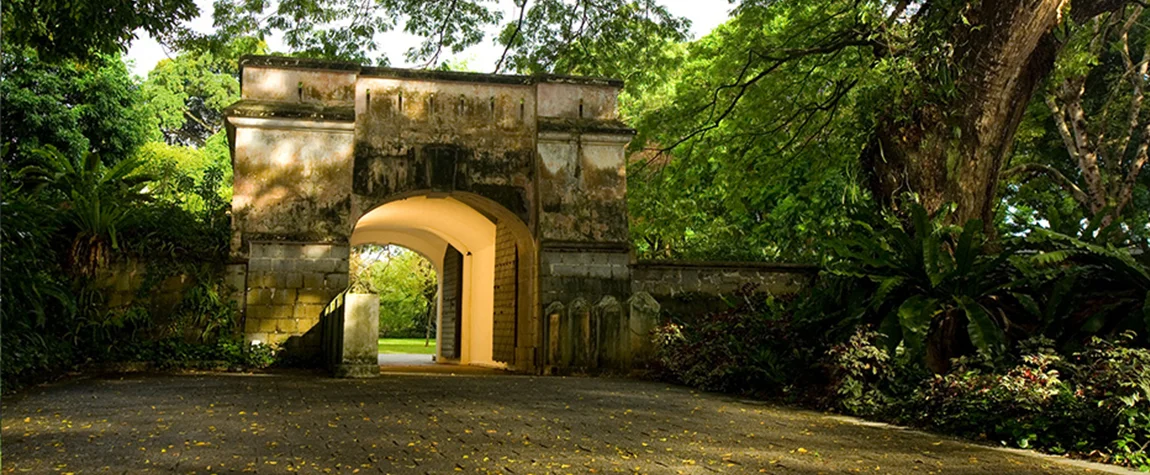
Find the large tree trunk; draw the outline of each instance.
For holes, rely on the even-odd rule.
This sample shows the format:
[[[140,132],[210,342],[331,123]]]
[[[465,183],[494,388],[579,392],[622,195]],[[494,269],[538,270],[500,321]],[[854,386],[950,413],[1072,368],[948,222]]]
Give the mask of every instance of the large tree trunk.
[[[880,202],[897,209],[899,196],[907,192],[916,193],[923,206],[933,212],[948,202],[957,205],[954,222],[982,219],[989,229],[994,220],[999,177],[1003,163],[1010,153],[1016,131],[1029,101],[1042,81],[1052,69],[1055,57],[1061,46],[1053,31],[1063,20],[1067,0],[985,0],[964,12],[971,25],[959,23],[948,33],[956,52],[952,62],[956,70],[957,97],[944,104],[938,104],[915,111],[910,120],[897,120],[893,113],[880,118],[874,139],[864,154],[864,163],[871,166],[871,190]],[[1123,4],[1115,0],[1076,0],[1072,12],[1075,20],[1086,19]]]

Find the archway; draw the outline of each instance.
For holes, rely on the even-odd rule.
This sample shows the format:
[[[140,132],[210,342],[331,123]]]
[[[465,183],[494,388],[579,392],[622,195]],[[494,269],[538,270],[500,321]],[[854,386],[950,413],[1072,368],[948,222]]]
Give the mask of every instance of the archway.
[[[349,263],[350,292],[375,294],[378,300],[377,359],[380,367],[417,366],[433,363],[437,350],[437,300],[439,293],[439,269],[429,256],[395,244],[379,245],[373,243],[351,247]]]
[[[385,202],[362,214],[357,220],[349,241],[351,247],[366,244],[399,245],[428,257],[436,268],[439,292],[437,311],[437,362],[530,370],[536,366],[535,348],[539,347],[538,314],[535,284],[536,272],[536,253],[534,241],[525,224],[509,211],[492,201],[477,195],[462,192],[436,193],[427,192]]]

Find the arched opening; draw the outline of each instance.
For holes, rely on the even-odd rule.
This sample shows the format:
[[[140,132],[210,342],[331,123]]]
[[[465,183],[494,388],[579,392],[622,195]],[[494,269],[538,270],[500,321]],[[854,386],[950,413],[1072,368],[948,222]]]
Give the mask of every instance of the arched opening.
[[[378,298],[377,360],[381,366],[406,366],[432,364],[437,353],[437,314],[439,270],[431,257],[397,245],[365,244],[351,248],[349,264],[350,292],[375,294]]]
[[[438,299],[436,320],[437,362],[531,370],[535,369],[539,335],[536,283],[536,246],[529,230],[518,217],[493,201],[470,193],[455,192],[417,195],[386,202],[364,213],[357,221],[349,242],[353,246],[368,244],[401,246],[427,257],[435,267],[438,281]]]

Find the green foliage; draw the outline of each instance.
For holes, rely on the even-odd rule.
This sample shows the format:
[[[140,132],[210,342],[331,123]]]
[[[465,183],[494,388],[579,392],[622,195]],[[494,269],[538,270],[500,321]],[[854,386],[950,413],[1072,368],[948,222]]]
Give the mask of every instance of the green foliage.
[[[615,0],[571,3],[558,0],[531,1],[521,25],[518,21],[506,24],[498,39],[499,44],[510,45],[510,53],[506,60],[507,69],[524,73],[551,73],[619,78],[626,81],[630,90],[641,89],[663,79],[658,72],[674,65],[665,52],[668,47],[685,39],[690,22],[672,15],[654,0]],[[644,58],[640,64],[634,58]]]
[[[1110,443],[1114,449],[1111,456],[1115,462],[1140,468],[1144,471],[1150,471],[1150,349],[1132,347],[1137,336],[1132,332],[1125,332],[1114,342],[1094,338],[1084,350],[1075,355],[1074,377],[1080,382],[1080,390],[1085,398],[1098,401],[1096,408],[1105,416],[1112,417],[1108,421],[1116,434]]]
[[[186,33],[184,43],[194,48],[222,42],[234,37],[266,38],[280,32],[292,53],[299,56],[335,59],[386,65],[394,58],[374,57],[380,46],[376,39],[380,33],[399,30],[420,38],[420,42],[404,54],[408,62],[433,68],[450,54],[459,53],[484,41],[489,28],[504,24],[495,42],[507,48],[508,55],[495,68],[502,71],[513,69],[522,72],[545,72],[618,75],[643,74],[634,57],[646,57],[669,41],[681,41],[689,23],[673,16],[652,0],[613,0],[572,5],[558,0],[518,2],[514,17],[507,17],[497,3],[486,0],[464,0],[449,2],[427,2],[412,0],[388,0],[366,3],[349,0],[318,2],[286,0],[277,4],[226,0],[215,3],[214,17],[218,32],[205,38]]]
[[[1087,432],[1090,420],[1084,420],[1086,405],[1074,398],[1072,389],[1056,368],[1063,361],[1056,353],[1025,354],[1019,363],[1001,374],[979,368],[962,359],[951,373],[933,377],[910,404],[917,424],[926,424],[935,429],[974,438],[988,439],[1023,448],[1043,448],[1057,453],[1088,448],[1095,443]]]
[[[1028,167],[1031,173],[1008,173],[1004,196],[1009,206],[1003,208],[1010,217],[1007,227],[1016,233],[1043,222],[1043,226],[1064,234],[1079,235],[1090,226],[1098,227],[1100,220],[1115,220],[1119,229],[1107,236],[1117,244],[1124,240],[1145,241],[1150,235],[1150,209],[1140,205],[1150,191],[1137,167],[1139,144],[1146,140],[1142,132],[1150,121],[1150,111],[1141,104],[1147,80],[1138,70],[1149,39],[1140,26],[1148,16],[1142,6],[1130,5],[1109,15],[1066,28],[1064,42],[1045,87],[1031,101],[1019,130],[1011,162],[1006,171]],[[1089,173],[1076,157],[1083,152],[1092,152],[1096,167]],[[1075,110],[1076,118],[1068,122],[1064,137],[1054,117],[1066,119],[1068,110]],[[1095,172],[1105,186],[1094,189],[1086,178]],[[1125,202],[1123,190],[1132,185],[1130,202]]]
[[[222,339],[208,343],[191,342],[178,338],[155,340],[138,340],[122,346],[117,346],[114,351],[106,355],[110,362],[146,362],[161,370],[182,369],[200,369],[231,370],[269,367],[277,362],[275,349],[265,345],[248,345],[244,340],[237,338]]]
[[[655,333],[660,376],[703,389],[776,397],[818,408],[832,408],[853,415],[871,417],[1021,448],[1033,448],[1060,454],[1071,453],[1147,470],[1150,464],[1150,350],[1134,346],[1135,335],[1127,333],[1110,342],[1096,338],[1081,351],[1066,353],[1055,352],[1052,339],[1036,338],[1020,342],[1015,352],[1002,356],[998,363],[979,355],[957,358],[949,371],[936,375],[925,371],[903,352],[891,353],[881,344],[882,335],[861,326],[848,336],[826,321],[803,324],[803,300],[822,298],[822,293],[809,293],[784,306],[770,306],[749,312],[721,312],[693,322],[666,324]]]
[[[858,179],[857,156],[868,134],[851,115],[857,110],[853,86],[870,80],[866,68],[871,54],[853,47],[827,58],[817,57],[795,60],[770,71],[772,80],[750,83],[748,50],[800,48],[810,32],[837,28],[851,22],[851,15],[835,15],[846,6],[833,2],[779,2],[769,7],[748,7],[707,36],[686,46],[684,51],[668,48],[670,66],[659,70],[661,80],[640,92],[629,91],[623,98],[622,113],[638,130],[628,168],[628,195],[634,245],[640,257],[769,260],[818,262],[828,239],[846,227],[849,209],[868,203]]]
[[[139,89],[132,81],[127,69],[117,55],[100,55],[87,63],[65,62],[54,64],[43,62],[32,49],[11,47],[6,44],[0,62],[0,98],[4,105],[0,115],[0,121],[7,125],[2,130],[3,143],[11,145],[3,157],[5,162],[21,166],[37,164],[32,156],[34,150],[54,145],[66,158],[79,159],[88,151],[99,156],[109,165],[130,156],[138,146],[148,140],[154,127],[145,109]]]
[[[906,224],[892,217],[859,220],[855,237],[843,239],[834,244],[836,259],[827,270],[834,275],[854,278],[873,286],[874,292],[870,297],[845,310],[847,319],[876,323],[880,333],[884,334],[888,352],[903,344],[913,358],[925,358],[929,366],[939,372],[944,371],[950,358],[966,353],[968,346],[988,357],[997,357],[1006,350],[1008,341],[1006,331],[1011,325],[1009,314],[1016,297],[1009,292],[1017,276],[1008,260],[1014,251],[986,252],[990,242],[982,235],[983,223],[977,220],[968,221],[962,228],[947,225],[948,216],[944,211],[930,217],[922,206],[911,204],[910,222]],[[869,224],[877,221],[883,224],[876,226]]]
[[[924,379],[927,375],[920,367],[908,363],[907,358],[894,355],[878,345],[883,336],[876,332],[860,328],[844,342],[833,345],[826,353],[831,375],[828,391],[836,408],[850,414],[865,416],[882,416],[894,404],[909,393],[914,387],[907,382]]]
[[[51,146],[34,151],[40,165],[25,168],[20,171],[18,178],[43,184],[52,195],[61,198],[62,216],[70,231],[74,233],[67,255],[67,270],[75,275],[92,277],[97,269],[108,262],[110,250],[119,248],[117,233],[133,216],[133,204],[146,198],[144,190],[149,177],[134,174],[141,163],[133,157],[121,160],[110,166],[105,166],[98,156],[89,152],[82,159],[68,158]]]
[[[708,390],[775,396],[797,397],[812,384],[811,377],[818,378],[819,348],[823,347],[825,321],[805,319],[795,308],[794,302],[775,301],[759,302],[747,294],[736,307],[706,315],[695,320],[676,319],[658,328],[654,335],[657,350],[656,361],[659,374],[664,378]]]
[[[51,0],[15,0],[3,2],[1,22],[4,40],[12,45],[36,50],[47,61],[75,59],[85,61],[101,54],[115,54],[126,50],[129,42],[136,37],[136,30],[142,29],[154,38],[165,38],[180,22],[193,19],[200,13],[194,0],[143,0],[128,2],[101,0],[78,2]]]
[[[4,224],[0,229],[0,279],[0,324],[4,329],[0,375],[6,391],[26,382],[44,379],[75,365],[144,358],[163,367],[183,367],[195,360],[222,360],[226,366],[263,366],[274,356],[270,348],[249,348],[237,336],[236,313],[221,283],[230,235],[230,159],[225,133],[217,133],[195,149],[151,143],[140,149],[154,123],[119,58],[101,56],[89,63],[44,64],[26,48],[4,52],[5,72],[0,84],[5,102],[3,162],[0,172],[4,193],[0,208]],[[128,261],[144,262],[147,270],[132,307],[109,301],[111,281],[106,275]],[[176,292],[169,286],[158,287],[171,276],[180,276],[194,283],[165,306],[154,299],[156,294]]]
[[[200,213],[217,208],[224,202],[230,202],[231,194],[232,170],[226,135],[223,130],[210,137],[202,147],[194,148],[157,142],[150,142],[141,147],[137,153],[142,162],[141,173],[152,178],[148,188],[150,195],[160,202],[175,204],[193,213]]]
[[[1098,450],[1106,461],[1150,470],[1150,418],[1150,372],[1150,350],[1128,346],[1134,335],[1128,334],[1113,343],[1096,339],[1084,350],[1063,358],[1051,348],[1052,341],[1039,339],[1028,342],[1016,363],[1003,370],[995,370],[984,362],[962,359],[950,373],[931,378],[911,397],[900,403],[902,421],[968,437],[998,441],[1011,446],[1040,449],[1052,452],[1085,454]]]
[[[2,280],[0,287],[0,324],[7,331],[17,328],[29,331],[44,325],[50,317],[54,319],[68,315],[74,311],[74,301],[68,290],[68,285],[56,256],[55,249],[60,243],[60,219],[53,208],[18,189],[9,188],[0,202],[0,213],[3,217],[3,224],[0,228],[0,273]]]
[[[1133,256],[1128,248],[1118,247],[1111,243],[1096,244],[1072,236],[1037,228],[1027,238],[1027,244],[1037,251],[1031,255],[1015,258],[1015,265],[1025,273],[1030,296],[1022,296],[1025,312],[1036,325],[1030,331],[1055,339],[1061,346],[1078,345],[1096,335],[1113,340],[1127,330],[1150,336],[1150,266],[1146,262],[1150,256],[1141,253],[1142,263]]]
[[[174,59],[160,61],[141,85],[141,93],[149,109],[156,119],[167,143],[200,147],[211,137],[222,133],[223,123],[222,110],[239,99],[239,85],[237,63],[240,54],[263,54],[267,47],[261,42],[245,41],[241,39],[232,41],[222,53],[198,50],[182,53]]]
[[[357,292],[376,293],[380,298],[379,337],[423,337],[429,332],[434,335],[435,308],[438,283],[434,269],[430,262],[415,252],[394,246],[379,246],[370,245],[360,247],[353,254],[350,271],[352,278],[351,288]]]

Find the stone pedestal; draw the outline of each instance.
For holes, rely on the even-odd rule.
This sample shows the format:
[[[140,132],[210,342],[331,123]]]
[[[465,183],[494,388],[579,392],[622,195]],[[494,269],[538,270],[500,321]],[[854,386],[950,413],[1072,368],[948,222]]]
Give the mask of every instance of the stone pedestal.
[[[329,344],[324,353],[328,354],[330,368],[336,377],[345,378],[366,378],[379,376],[378,355],[378,333],[379,297],[375,294],[349,294],[343,294],[341,303],[329,307],[330,313],[325,313],[324,318],[333,320],[324,325],[332,334],[323,339]]]

